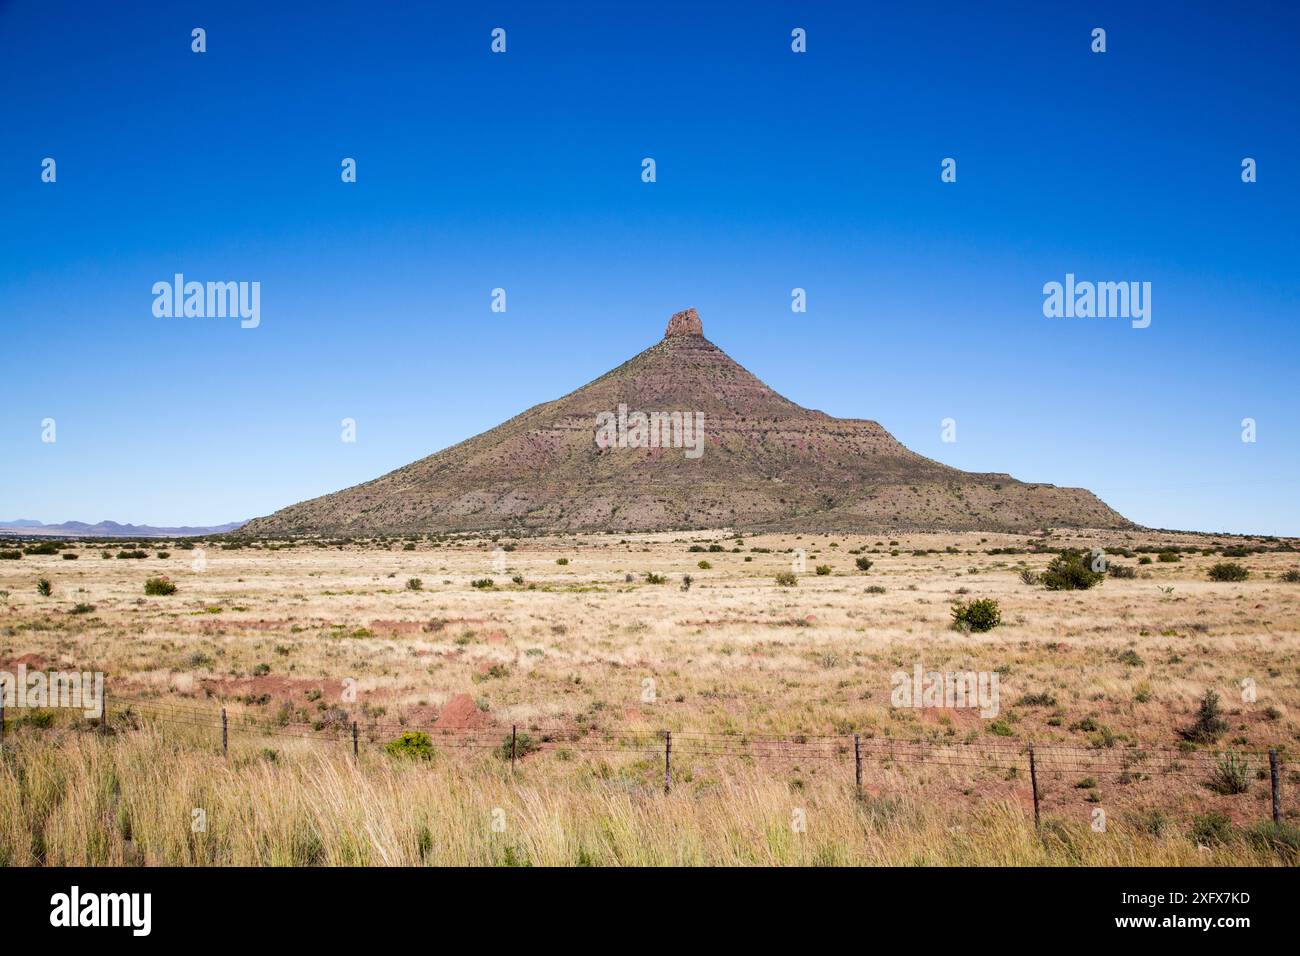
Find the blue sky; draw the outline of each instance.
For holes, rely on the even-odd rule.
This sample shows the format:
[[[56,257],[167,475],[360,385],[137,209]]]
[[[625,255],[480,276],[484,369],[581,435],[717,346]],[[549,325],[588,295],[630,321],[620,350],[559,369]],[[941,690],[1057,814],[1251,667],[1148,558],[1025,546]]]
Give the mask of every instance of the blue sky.
[[[382,474],[582,385],[657,340],[671,311],[697,306],[709,338],[787,397],[837,416],[876,419],[914,450],[962,468],[1091,488],[1130,519],[1161,528],[1300,534],[1296,157],[1300,155],[1300,14],[1289,4],[895,4],[424,4],[135,4],[120,6],[0,1],[0,297],[7,387],[0,408],[0,518],[205,524],[250,517]],[[1045,319],[1041,286],[1070,272],[1082,279],[1152,282],[1152,326],[1138,331],[1121,319]],[[260,281],[261,327],[242,330],[236,320],[153,317],[151,287],[179,271],[191,279]],[[790,312],[791,288],[807,288],[808,312]],[[357,159],[358,182],[340,182],[341,158]],[[507,29],[507,53],[489,52],[492,28]],[[792,28],[807,29],[808,53],[790,52]],[[1090,52],[1090,30],[1107,29],[1107,53]],[[1257,159],[1259,182],[1241,183],[1240,162]],[[957,159],[957,183],[940,182],[942,158]],[[191,28],[207,30],[207,53],[191,53]],[[340,442],[342,418],[357,420],[357,443]],[[489,310],[494,287],[507,289],[507,313]],[[40,182],[43,158],[57,160],[57,183]],[[1241,442],[1242,418],[1257,420],[1258,441]],[[640,181],[645,156],[657,160],[657,183]],[[940,421],[957,420],[957,442],[941,442]],[[42,419],[56,419],[57,442],[41,442]]]

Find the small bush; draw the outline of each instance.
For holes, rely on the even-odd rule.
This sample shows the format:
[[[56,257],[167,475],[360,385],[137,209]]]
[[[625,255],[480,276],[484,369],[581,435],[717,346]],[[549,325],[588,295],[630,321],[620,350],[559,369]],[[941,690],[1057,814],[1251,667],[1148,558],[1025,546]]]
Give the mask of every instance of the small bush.
[[[1109,576],[1118,579],[1132,579],[1136,578],[1136,569],[1128,565],[1110,564],[1108,571]]]
[[[865,593],[872,594],[882,594],[886,593],[886,588],[879,585],[871,585],[866,588]]]
[[[569,564],[569,558],[560,558],[556,560],[556,564],[560,566],[565,566]]]
[[[666,583],[666,576],[652,572],[647,572],[644,576],[647,583],[656,585]]]
[[[515,585],[522,586],[525,584],[525,577],[521,574],[517,574],[512,576],[511,580]]]
[[[95,610],[94,606],[86,603],[78,603],[68,612],[71,614],[78,615],[90,613]]]
[[[472,587],[479,589],[488,589],[494,587],[494,581],[490,578],[484,578],[471,581]]]
[[[157,558],[161,560],[166,560],[170,558],[170,553],[166,551],[160,551],[156,553]]]
[[[516,759],[520,759],[541,749],[540,742],[524,731],[518,734],[513,740],[514,752]],[[510,761],[512,753],[512,737],[508,733],[496,753],[502,760]]]
[[[1047,590],[1077,590],[1088,589],[1102,582],[1106,574],[1092,570],[1089,556],[1076,551],[1066,551],[1052,559],[1047,568],[1040,576],[1040,582]]]
[[[392,756],[402,758],[429,761],[434,755],[435,751],[430,736],[422,731],[405,731],[398,737],[385,745],[385,751]]]
[[[954,605],[952,612],[955,628],[975,632],[986,632],[999,625],[1001,621],[999,604],[995,599],[985,598]]]
[[[1210,580],[1218,582],[1238,582],[1246,580],[1250,572],[1240,564],[1233,562],[1220,562],[1209,568],[1207,573]]]
[[[146,595],[161,596],[166,596],[174,594],[177,590],[177,586],[167,578],[159,576],[150,578],[146,581],[144,590]]]
[[[25,553],[29,555],[53,555],[59,553],[59,546],[52,542],[44,542],[39,544],[29,546],[25,549]]]
[[[1300,569],[1289,569],[1280,575],[1280,580],[1286,583],[1300,583]]]
[[[697,564],[698,569],[703,570],[709,570],[713,567],[710,562],[706,560],[700,560]]]
[[[1218,762],[1208,784],[1211,789],[1223,795],[1233,795],[1245,793],[1249,790],[1249,774],[1247,765],[1245,760],[1233,754],[1225,754]]]
[[[65,552],[60,555],[63,560],[77,560],[80,556],[74,552]]]
[[[797,586],[798,581],[797,576],[792,572],[786,571],[776,573],[775,578],[776,584],[783,587],[792,587]]]
[[[49,597],[52,592],[51,582],[47,578],[38,579],[36,587],[37,592],[42,596]]]
[[[1207,814],[1194,817],[1191,836],[1198,845],[1217,846],[1231,842],[1234,837],[1234,827],[1230,818],[1219,811],[1211,811]]]
[[[422,579],[413,577],[407,580],[405,586],[406,590],[417,591],[422,590],[423,584]]]
[[[1035,586],[1039,583],[1039,575],[1031,569],[1022,569],[1019,574],[1020,581],[1026,585]]]
[[[143,559],[147,558],[147,553],[142,550],[135,549],[137,550],[122,550],[118,552],[117,557],[119,559]]]
[[[858,557],[855,562],[857,569],[863,572],[868,572],[873,565],[873,563],[869,558],[863,557]]]
[[[1162,563],[1177,563],[1181,562],[1181,557],[1176,551],[1163,551],[1158,553],[1157,560]]]
[[[0,550],[0,560],[20,560],[23,556],[21,551],[17,550]]]
[[[1191,725],[1178,731],[1185,740],[1195,743],[1212,743],[1229,729],[1229,725],[1222,715],[1219,694],[1207,689],[1200,703],[1195,719]]]
[[[828,565],[817,565],[814,572],[819,576],[826,576],[832,574],[832,567]]]

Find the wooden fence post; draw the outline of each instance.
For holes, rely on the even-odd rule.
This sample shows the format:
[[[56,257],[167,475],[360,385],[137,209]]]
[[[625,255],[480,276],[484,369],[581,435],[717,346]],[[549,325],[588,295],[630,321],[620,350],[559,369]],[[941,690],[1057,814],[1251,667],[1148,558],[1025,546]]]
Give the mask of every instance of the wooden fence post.
[[[221,712],[222,740],[223,756],[228,758],[228,732],[227,713],[226,708],[222,707]]]
[[[1270,748],[1269,753],[1271,784],[1272,818],[1275,825],[1280,825],[1281,821],[1280,788],[1280,771],[1278,755],[1276,748]]]
[[[1037,783],[1035,754],[1033,742],[1029,742],[1028,751],[1033,799],[1035,827],[1038,831],[1040,828],[1040,809],[1039,792]]]
[[[862,765],[860,745],[860,735],[856,733],[853,736],[855,768],[855,783],[857,792],[860,797],[862,790]]]
[[[671,731],[665,731],[665,761],[664,784],[664,791],[666,795],[671,791]]]
[[[515,770],[517,751],[517,725],[512,725],[510,760],[512,774]]]
[[[352,740],[352,746],[354,759],[358,758],[359,754],[358,733],[358,726],[356,721],[353,721],[351,726]]]

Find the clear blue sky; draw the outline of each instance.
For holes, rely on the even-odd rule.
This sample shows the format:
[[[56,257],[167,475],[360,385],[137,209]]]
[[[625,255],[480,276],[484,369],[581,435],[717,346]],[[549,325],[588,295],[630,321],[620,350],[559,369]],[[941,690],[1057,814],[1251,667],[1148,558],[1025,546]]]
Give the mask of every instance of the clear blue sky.
[[[806,4],[355,4],[102,4],[0,1],[0,302],[5,360],[0,418],[0,518],[206,524],[249,517],[382,474],[582,385],[657,340],[671,311],[697,306],[709,337],[788,398],[838,416],[876,419],[913,449],[958,467],[1093,489],[1129,518],[1157,527],[1300,534],[1297,242],[1300,136],[1300,15],[1293,4],[1126,3]],[[1135,331],[1122,319],[1045,319],[1041,286],[1070,272],[1084,279],[1152,282],[1152,327]],[[234,319],[155,319],[150,288],[178,271],[193,279],[261,282],[261,327],[244,331]],[[507,54],[489,52],[491,28],[507,29]],[[340,182],[341,158],[356,157],[359,182]],[[808,30],[808,53],[790,52],[791,28]],[[808,289],[808,313],[789,311],[794,286]],[[940,183],[942,158],[957,158],[958,182]],[[492,288],[507,289],[508,313],[489,311]],[[1258,160],[1259,182],[1240,182],[1244,156]],[[341,418],[357,419],[357,443],[340,442]],[[1107,29],[1107,53],[1089,52],[1094,26]],[[189,51],[194,26],[206,28],[208,53]],[[42,158],[57,159],[57,183],[40,182]],[[1257,419],[1258,442],[1242,443],[1240,420]],[[658,182],[641,183],[641,159],[657,160]],[[957,443],[940,441],[942,418],[957,419]],[[41,419],[57,420],[57,443],[41,443]]]

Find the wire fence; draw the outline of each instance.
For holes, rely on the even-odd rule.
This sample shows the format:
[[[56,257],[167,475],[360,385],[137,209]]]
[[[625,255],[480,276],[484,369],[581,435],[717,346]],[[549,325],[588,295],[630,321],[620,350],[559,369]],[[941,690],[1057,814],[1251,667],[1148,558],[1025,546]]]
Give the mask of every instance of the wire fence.
[[[852,768],[856,787],[862,791],[864,766],[952,768],[960,772],[993,771],[1007,778],[1027,774],[1033,794],[1035,821],[1039,823],[1040,779],[1069,775],[1140,783],[1164,777],[1245,785],[1251,778],[1270,781],[1272,822],[1281,823],[1281,761],[1275,747],[1265,751],[1083,746],[1066,743],[1027,743],[999,738],[953,742],[844,734],[790,734],[601,728],[563,724],[532,723],[524,727],[417,727],[408,722],[369,717],[363,725],[336,708],[317,720],[239,712],[197,701],[113,695],[111,701],[117,721],[145,721],[166,729],[210,734],[228,756],[231,736],[313,741],[350,747],[355,757],[363,746],[385,745],[406,732],[424,732],[433,745],[454,750],[492,752],[513,766],[534,753],[561,750],[588,755],[634,755],[662,762],[665,793],[672,789],[674,758],[792,763],[831,762]],[[104,729],[109,727],[106,694]]]

